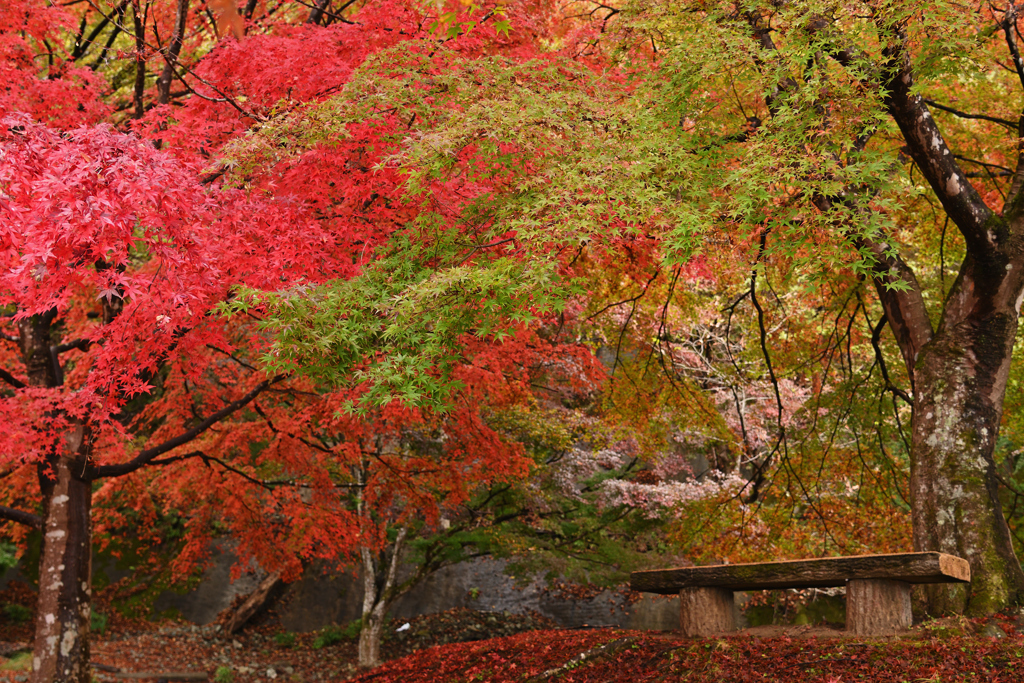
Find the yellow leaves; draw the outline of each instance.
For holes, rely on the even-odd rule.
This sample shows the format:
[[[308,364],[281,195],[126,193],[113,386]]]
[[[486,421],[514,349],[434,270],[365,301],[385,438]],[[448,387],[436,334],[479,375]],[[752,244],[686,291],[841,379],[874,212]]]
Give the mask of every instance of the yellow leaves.
[[[240,42],[245,34],[245,22],[238,12],[235,0],[207,0],[207,4],[216,16],[218,32],[223,36],[230,33]]]

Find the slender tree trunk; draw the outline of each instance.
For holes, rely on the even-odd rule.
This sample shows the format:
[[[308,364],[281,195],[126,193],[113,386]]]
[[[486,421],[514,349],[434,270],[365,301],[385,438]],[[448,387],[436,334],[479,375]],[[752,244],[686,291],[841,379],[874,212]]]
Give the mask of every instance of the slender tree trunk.
[[[52,464],[55,480],[51,479],[46,491],[46,507],[39,578],[39,592],[33,658],[33,683],[65,682],[89,683],[91,676],[89,664],[89,638],[91,610],[91,483],[80,478],[85,469],[88,444],[87,430],[80,425],[72,428],[65,441],[65,450]]]
[[[39,484],[44,503],[42,552],[40,557],[39,590],[33,656],[33,683],[65,682],[89,683],[91,676],[89,665],[89,638],[91,610],[91,517],[92,485],[86,477],[91,437],[87,426],[71,421],[63,440],[45,461],[39,463]],[[55,309],[19,320],[19,343],[30,386],[53,388],[64,383],[56,347],[52,346],[52,325],[58,313]],[[54,413],[55,420],[63,416]]]
[[[134,100],[135,110],[133,116],[136,120],[142,118],[145,112],[144,103],[144,92],[146,72],[145,59],[145,18],[141,13],[139,0],[132,0],[136,51],[135,62],[136,67],[134,89]]]
[[[407,530],[403,527],[399,529],[396,540],[389,552],[383,552],[379,562],[368,547],[361,548],[363,571],[364,594],[360,635],[358,646],[358,666],[365,668],[371,668],[380,665],[380,647],[383,631],[384,620],[389,609],[404,592],[396,589],[396,578]]]
[[[317,25],[319,25],[323,19],[326,10],[330,3],[330,0],[317,0],[314,4],[307,19],[307,23]]]
[[[383,631],[384,619],[386,615],[386,610],[383,603],[379,603],[369,614],[364,614],[361,626],[358,648],[358,663],[360,667],[367,668],[377,667],[381,662],[380,655],[380,649]]]
[[[177,62],[179,56],[186,27],[190,0],[178,0],[176,17],[173,31],[165,55],[165,65],[157,82],[158,98],[158,104],[167,104],[170,99],[170,92]]]

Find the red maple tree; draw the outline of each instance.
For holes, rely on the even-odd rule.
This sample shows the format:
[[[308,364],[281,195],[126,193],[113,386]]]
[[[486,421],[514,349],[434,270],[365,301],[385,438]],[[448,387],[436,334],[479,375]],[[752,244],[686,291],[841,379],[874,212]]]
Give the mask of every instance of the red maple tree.
[[[362,560],[386,548],[388,527],[435,523],[480,487],[526,475],[530,460],[482,421],[481,410],[524,398],[532,356],[555,353],[524,328],[502,345],[485,340],[467,348],[458,374],[463,384],[450,413],[441,416],[395,403],[365,417],[346,416],[339,410],[363,389],[323,392],[307,379],[259,371],[259,357],[273,348],[250,318],[225,319],[217,310],[239,285],[271,292],[353,276],[376,257],[376,248],[403,228],[417,210],[403,199],[401,175],[378,167],[402,121],[351,127],[346,137],[255,173],[206,168],[210,158],[273,113],[335,94],[367,56],[403,40],[450,41],[469,55],[501,51],[519,57],[533,53],[548,13],[527,14],[513,37],[483,26],[496,12],[456,7],[441,17],[410,2],[370,3],[349,20],[295,22],[294,13],[249,17],[251,35],[239,41],[237,16],[222,24],[234,33],[205,55],[198,45],[213,25],[186,36],[189,2],[155,4],[151,15],[135,1],[104,11],[94,4],[82,11],[78,34],[68,12],[27,0],[0,9],[0,44],[10,84],[0,102],[0,240],[4,347],[0,352],[0,412],[8,427],[0,438],[0,454],[9,474],[0,516],[43,531],[34,680],[88,680],[90,572],[94,504],[101,533],[140,533],[158,514],[180,514],[189,532],[177,566],[185,571],[206,554],[211,524],[227,525],[238,538],[241,563],[253,558],[291,579],[312,556]],[[134,38],[136,129],[158,145],[96,122],[112,115],[97,73],[76,64],[98,47],[104,30]],[[69,50],[51,49],[44,79],[30,56],[41,45],[58,45],[72,34]],[[166,65],[155,92],[146,91],[146,62],[161,57]],[[160,34],[173,38],[163,50],[149,41]],[[303,56],[312,50],[319,59],[314,71]],[[172,93],[168,82],[181,82],[186,94]],[[443,202],[460,203],[460,185]],[[396,596],[377,592],[385,608]]]

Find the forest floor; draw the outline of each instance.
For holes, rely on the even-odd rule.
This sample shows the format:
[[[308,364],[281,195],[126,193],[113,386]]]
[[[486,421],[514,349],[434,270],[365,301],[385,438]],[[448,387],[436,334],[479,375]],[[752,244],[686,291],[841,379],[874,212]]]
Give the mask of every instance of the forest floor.
[[[855,638],[827,626],[779,626],[750,629],[728,637],[692,639],[673,633],[600,628],[581,630],[559,629],[544,617],[459,609],[409,620],[391,624],[382,648],[386,664],[367,673],[356,670],[356,643],[339,629],[303,634],[283,632],[272,613],[238,635],[224,634],[215,626],[197,626],[179,621],[129,620],[114,613],[92,637],[94,682],[210,680],[218,683],[348,681],[355,683],[594,683],[800,681],[828,683],[965,681],[1024,682],[1024,616],[1000,615],[986,620],[948,619],[932,621],[887,638]],[[23,611],[6,607],[0,613],[0,681],[28,681],[31,622]],[[3,605],[28,603],[31,593],[26,586],[0,595]]]

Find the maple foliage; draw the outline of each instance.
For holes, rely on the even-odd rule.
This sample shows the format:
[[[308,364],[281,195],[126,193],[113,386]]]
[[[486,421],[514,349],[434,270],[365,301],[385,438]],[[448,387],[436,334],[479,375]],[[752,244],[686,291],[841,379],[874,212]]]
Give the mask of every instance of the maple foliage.
[[[152,444],[171,440],[199,402],[212,412],[230,402],[213,392],[200,394],[191,382],[208,383],[213,375],[221,386],[243,386],[252,373],[231,352],[248,341],[210,317],[211,309],[228,298],[230,285],[275,286],[304,271],[307,278],[326,276],[328,260],[314,226],[296,218],[288,204],[255,204],[240,191],[207,192],[186,166],[128,136],[101,129],[58,135],[25,120],[7,120],[5,154],[5,243],[10,263],[6,304],[17,308],[15,322],[43,315],[56,316],[63,324],[57,346],[68,345],[82,356],[66,365],[60,386],[31,389],[24,385],[4,405],[6,418],[18,428],[5,443],[9,458],[28,463],[44,458],[60,431],[59,422],[37,432],[35,449],[26,449],[24,439],[41,407],[92,424],[97,445],[91,464],[101,468],[122,463],[134,455],[116,413],[126,401],[154,389],[151,380],[162,370],[160,399],[142,408],[137,423],[156,425],[147,432]],[[347,436],[346,445],[387,429],[397,433],[413,424],[428,428],[430,419],[397,405],[381,416],[379,425],[331,417],[340,398],[310,400],[304,412],[267,402],[268,415],[254,427],[230,430],[213,438],[212,453],[228,453],[277,433],[273,440],[302,439],[304,426],[314,421]],[[491,384],[490,403],[514,390],[501,370],[501,354],[486,346],[479,365],[463,370],[468,388],[463,405],[478,405]],[[488,435],[473,412],[463,409],[452,414],[460,439],[491,439],[491,443],[449,445],[458,452],[490,455],[513,473],[517,464]],[[457,477],[443,470],[437,484],[456,492],[479,473],[470,468]],[[378,495],[398,496],[402,489],[400,478],[367,490],[367,501]],[[266,461],[287,460],[288,450],[275,443],[266,449]],[[305,462],[301,472],[344,468],[344,461],[316,468]],[[403,466],[426,471],[426,464],[414,459]],[[89,316],[90,300],[105,312]],[[514,352],[504,352],[523,360],[521,341]],[[10,376],[15,383],[28,385],[29,377]],[[417,485],[429,489],[428,478],[420,475]],[[414,499],[412,508],[422,512],[422,501]],[[301,240],[286,230],[302,231]],[[333,272],[344,276],[345,265]]]
[[[616,43],[621,68],[595,71],[543,58],[529,65],[449,52],[429,42],[397,44],[378,62],[368,59],[345,91],[327,103],[262,128],[263,155],[323,141],[371,118],[385,127],[404,126],[387,161],[407,174],[406,198],[423,208],[413,237],[397,232],[395,251],[416,264],[384,260],[324,296],[337,310],[388,311],[387,323],[365,338],[348,332],[333,346],[314,346],[330,336],[319,325],[330,318],[304,309],[296,315],[270,295],[285,352],[301,364],[326,351],[346,374],[370,340],[382,338],[395,343],[364,376],[383,387],[368,403],[387,401],[396,389],[412,401],[454,388],[421,370],[444,364],[464,333],[502,334],[501,319],[561,310],[570,293],[572,246],[614,253],[625,243],[651,239],[663,267],[680,266],[710,241],[743,264],[732,272],[746,285],[728,309],[748,299],[751,324],[745,365],[724,354],[736,371],[730,383],[704,376],[705,388],[735,394],[718,431],[741,432],[735,469],[752,468],[744,504],[762,503],[763,487],[782,479],[820,522],[815,533],[795,535],[820,547],[912,541],[921,550],[938,547],[970,556],[978,588],[972,596],[936,588],[930,602],[936,611],[963,609],[969,599],[979,615],[1014,601],[1024,581],[1001,513],[994,453],[1017,323],[1018,261],[1019,205],[995,198],[1016,196],[1021,183],[961,169],[978,159],[951,151],[963,147],[999,166],[1011,138],[979,144],[967,122],[944,139],[921,91],[949,92],[944,79],[977,93],[990,91],[959,71],[960,65],[985,63],[986,81],[1003,93],[1024,76],[999,66],[1007,49],[1016,61],[1016,10],[978,10],[969,17],[976,31],[955,32],[959,8],[951,3],[923,15],[902,7],[864,8],[870,22],[853,12],[848,26],[830,9],[811,1],[788,9],[750,9],[727,2],[686,6],[641,2],[629,7],[620,31],[586,54],[600,54],[602,44]],[[949,218],[963,238],[962,269],[947,290],[943,263],[938,296],[919,278],[913,227],[945,236],[945,224],[906,210],[917,196]],[[848,330],[822,334],[816,309],[800,306],[805,341],[817,342],[804,360],[831,368],[838,339],[846,339],[846,359],[824,373],[804,373],[787,321],[786,296],[817,287]],[[865,459],[860,438],[874,423],[848,399],[862,386],[870,386],[889,427],[873,435],[883,456]],[[858,535],[857,520],[891,508],[890,521],[905,522],[908,501],[914,534],[888,533],[885,521]],[[1006,126],[1013,116],[975,115],[939,102],[933,107],[962,119]],[[640,349],[674,355],[671,373],[690,360],[667,337]],[[890,492],[862,498],[851,479],[858,468]],[[442,298],[446,318],[420,326],[411,312]],[[823,470],[829,454],[846,461],[833,481],[820,477],[807,487],[804,475]],[[956,515],[989,541],[963,537],[944,522]],[[841,533],[831,533],[828,519],[848,503],[863,510],[841,519]],[[994,275],[983,306],[960,306],[978,294],[974,283]],[[740,399],[738,390],[759,388],[770,399]],[[992,353],[985,377],[973,364]],[[1009,237],[996,245],[988,221]],[[943,414],[943,436],[926,424]],[[989,343],[994,329],[1002,330],[997,353]],[[458,201],[433,200],[458,187]],[[319,326],[310,331],[294,325],[301,317]],[[477,292],[497,305],[477,306]],[[959,494],[966,482],[977,483],[968,496]],[[988,350],[959,354],[976,343]],[[898,154],[907,145],[914,164]],[[953,477],[949,462],[966,469]]]
[[[255,368],[279,351],[265,347],[266,336],[244,316],[226,322],[215,311],[238,286],[293,295],[324,280],[345,283],[379,257],[376,250],[422,210],[403,199],[400,174],[371,172],[391,149],[398,122],[352,126],[351,138],[246,176],[226,166],[197,177],[207,158],[256,122],[339,90],[368,55],[399,42],[444,35],[446,24],[460,27],[443,40],[468,53],[523,50],[523,44],[492,31],[483,40],[469,10],[459,9],[437,22],[413,5],[372,3],[336,27],[290,26],[288,13],[266,33],[239,41],[237,17],[227,17],[235,35],[209,52],[182,34],[182,56],[197,60],[190,67],[164,59],[193,96],[184,107],[155,106],[146,116],[146,61],[156,53],[150,41],[174,18],[169,4],[157,3],[152,13],[124,4],[106,11],[95,4],[84,9],[72,61],[94,48],[103,29],[111,31],[100,61],[121,38],[135,40],[125,65],[133,65],[135,129],[156,139],[166,152],[105,126],[77,129],[74,117],[58,122],[63,134],[17,114],[4,120],[2,177],[10,341],[6,361],[24,366],[3,375],[11,388],[2,403],[10,428],[2,450],[17,469],[10,479],[27,485],[35,468],[43,485],[42,511],[55,515],[45,482],[58,468],[88,482],[108,479],[91,497],[96,506],[101,544],[128,533],[154,538],[160,518],[180,518],[188,533],[174,567],[185,574],[204,556],[212,529],[230,529],[239,539],[240,566],[252,558],[292,579],[311,557],[335,558],[385,547],[389,525],[432,526],[483,486],[524,479],[532,462],[484,422],[480,410],[523,398],[529,372],[514,378],[505,368],[543,364],[529,355],[546,345],[531,343],[526,327],[502,332],[509,344],[486,342],[454,362],[460,394],[446,415],[391,403],[372,416],[339,418],[339,410],[366,391],[358,383],[333,394],[285,373],[266,375]],[[5,502],[32,508],[39,503],[29,486],[7,488]],[[87,435],[69,468],[60,454],[67,433]],[[322,58],[320,72],[311,72],[296,56],[312,45]],[[67,87],[86,75],[70,67],[50,78]],[[11,108],[35,113],[28,90]],[[98,15],[101,23],[86,38],[86,22]],[[545,15],[537,12],[524,26],[539,25]],[[39,75],[22,62],[24,78]],[[552,355],[573,355],[572,344]],[[259,318],[259,305],[244,312]],[[29,37],[46,42],[40,29]]]
[[[729,342],[726,356],[700,358],[679,342],[698,334],[720,300],[700,304],[696,314],[706,320],[692,326],[693,300],[680,302],[686,289],[748,286],[749,271],[735,267],[758,248],[754,237],[682,264],[697,246],[693,205],[672,201],[695,164],[688,140],[656,136],[666,121],[656,109],[616,108],[630,94],[613,72],[599,75],[549,54],[524,64],[430,43],[408,42],[366,61],[340,96],[262,126],[256,136],[231,150],[247,173],[280,160],[283,146],[300,161],[328,146],[341,149],[352,140],[362,148],[366,127],[380,132],[379,145],[392,153],[376,157],[378,175],[400,170],[393,196],[401,199],[410,228],[394,232],[381,247],[382,256],[352,281],[332,283],[299,303],[288,294],[258,295],[252,300],[270,306],[281,368],[300,366],[332,381],[370,380],[381,388],[363,397],[363,406],[391,400],[395,392],[410,401],[429,401],[459,386],[424,370],[457,362],[467,336],[499,336],[522,319],[534,323],[552,310],[561,315],[582,300],[586,321],[573,333],[608,343],[617,338],[614,368],[622,374],[609,397],[618,419],[651,432],[644,456],[656,470],[680,444],[705,452],[722,446],[714,464],[727,483],[677,483],[664,473],[647,482],[619,480],[606,484],[607,498],[650,510],[679,507],[680,540],[699,556],[801,555],[833,547],[845,552],[899,547],[907,541],[905,519],[893,511],[894,495],[863,506],[853,478],[865,476],[854,452],[836,450],[825,482],[815,453],[788,456],[781,470],[795,506],[810,505],[814,529],[787,523],[793,509],[785,506],[760,516],[745,507],[753,498],[750,483],[738,474],[746,467],[765,467],[777,448],[778,419],[795,434],[820,422],[801,412],[814,392],[808,379],[783,379],[779,406],[771,398],[773,382],[749,378],[764,369],[750,330]],[[811,333],[794,337],[792,347],[813,349],[788,360],[797,368],[820,350],[834,355],[837,341]],[[837,365],[838,374],[817,382],[819,403],[866,368],[869,383],[875,368]],[[770,274],[784,278],[794,263],[780,255]],[[378,347],[387,342],[370,367],[363,366],[362,349]],[[744,369],[723,369],[731,353],[744,354]],[[719,522],[695,528],[686,521],[694,516]],[[697,145],[714,139],[713,132],[697,131]],[[817,473],[812,496],[803,483]],[[622,360],[637,353],[646,363]],[[651,374],[653,356],[663,365]],[[791,537],[780,546],[780,528]],[[760,397],[740,400],[736,392]]]
[[[236,341],[212,310],[229,296],[231,284],[247,281],[276,287],[304,264],[314,263],[320,276],[329,272],[330,258],[307,249],[318,230],[286,203],[265,203],[234,190],[214,190],[201,186],[191,169],[137,139],[105,128],[79,129],[61,135],[24,119],[4,119],[2,166],[5,270],[4,303],[11,312],[7,337],[22,342],[21,350],[5,349],[7,362],[25,359],[22,371],[4,372],[13,390],[1,403],[10,428],[3,438],[4,460],[16,464],[44,464],[72,421],[89,424],[93,442],[86,464],[95,477],[128,474],[158,456],[138,441],[140,428],[152,444],[173,443],[197,421],[194,400],[172,410],[192,382],[204,381],[215,353],[230,359]],[[253,389],[270,385],[267,379],[244,374],[225,392],[204,394],[203,409],[208,415],[226,409]],[[34,356],[28,332],[43,325],[46,347],[54,357],[71,355],[53,366]],[[156,391],[164,400],[140,413],[128,404]],[[32,496],[29,489],[8,488],[6,497]]]
[[[688,11],[652,2],[618,9],[525,2],[486,6],[380,1],[316,13],[292,3],[209,4],[219,18],[186,10],[184,32],[175,23],[187,2],[124,3],[60,9],[22,0],[0,9],[3,127],[0,178],[5,319],[4,380],[0,453],[14,468],[3,502],[39,510],[33,477],[49,473],[68,433],[86,427],[89,447],[79,465],[86,480],[108,479],[94,494],[100,541],[153,533],[167,517],[187,530],[174,572],[185,576],[206,556],[212,535],[226,530],[239,539],[239,568],[252,559],[292,580],[311,559],[393,561],[407,532],[414,546],[501,515],[474,507],[481,498],[514,508],[520,527],[492,537],[522,550],[530,533],[558,540],[536,556],[550,561],[574,510],[594,529],[616,514],[636,532],[653,520],[672,519],[675,547],[696,560],[894,549],[907,543],[909,447],[903,443],[909,369],[883,363],[902,352],[882,332],[881,300],[902,288],[897,279],[871,293],[878,234],[912,241],[900,222],[921,219],[902,177],[889,182],[898,137],[879,123],[885,110],[857,73],[814,75],[820,40],[792,27],[776,72],[746,45],[763,15],[740,17],[729,2]],[[839,185],[865,191],[825,209],[802,199],[834,195]],[[918,59],[932,86],[949,69],[929,52]],[[788,100],[775,91],[789,68],[807,91]],[[862,134],[881,143],[856,149],[847,142]],[[707,461],[710,475],[692,471],[694,452]],[[998,183],[992,178],[984,198],[997,207]],[[829,125],[822,123],[818,96],[829,100]],[[954,41],[957,50],[976,55],[978,46]],[[134,133],[95,124],[103,117]],[[46,46],[46,67],[31,58]]]
[[[67,52],[62,51],[64,33],[73,27],[75,17],[62,7],[28,0],[13,0],[0,6],[0,82],[5,83],[0,93],[0,113],[23,112],[35,119],[63,127],[97,123],[110,113],[110,106],[100,97],[102,78],[94,72],[75,63]]]
[[[14,311],[13,324],[41,316],[58,316],[64,323],[61,342],[73,341],[86,360],[72,363],[62,379],[76,388],[74,392],[48,387],[67,396],[57,409],[68,414],[105,420],[124,401],[152,388],[141,378],[154,373],[160,360],[172,351],[185,358],[206,344],[220,339],[217,325],[204,322],[213,307],[224,300],[232,283],[249,281],[267,286],[279,284],[284,274],[309,260],[307,241],[293,238],[299,232],[316,240],[315,224],[298,221],[288,204],[261,204],[234,190],[207,191],[188,168],[135,138],[102,127],[58,133],[21,117],[3,120],[3,198],[4,304]],[[105,315],[88,315],[103,306]],[[268,242],[255,250],[256,240]]]

